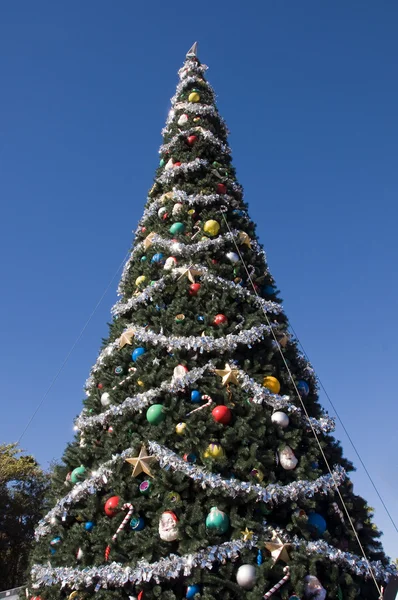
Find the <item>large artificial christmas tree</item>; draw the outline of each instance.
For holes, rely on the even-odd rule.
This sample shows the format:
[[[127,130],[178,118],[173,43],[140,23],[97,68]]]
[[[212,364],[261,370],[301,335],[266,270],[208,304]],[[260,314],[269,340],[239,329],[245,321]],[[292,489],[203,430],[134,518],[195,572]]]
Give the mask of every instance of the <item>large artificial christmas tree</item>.
[[[119,288],[120,299],[114,307],[110,332],[87,381],[83,412],[76,420],[76,438],[68,446],[53,481],[54,507],[37,526],[30,585],[31,595],[54,599],[113,598],[229,600],[271,598],[363,598],[376,600],[393,570],[384,556],[367,502],[355,494],[347,473],[353,467],[343,458],[340,446],[331,436],[333,421],[318,404],[316,377],[290,333],[279,297],[232,166],[226,126],[216,109],[214,92],[204,78],[205,67],[197,58],[195,44],[179,72],[180,79],[163,134],[159,166]]]

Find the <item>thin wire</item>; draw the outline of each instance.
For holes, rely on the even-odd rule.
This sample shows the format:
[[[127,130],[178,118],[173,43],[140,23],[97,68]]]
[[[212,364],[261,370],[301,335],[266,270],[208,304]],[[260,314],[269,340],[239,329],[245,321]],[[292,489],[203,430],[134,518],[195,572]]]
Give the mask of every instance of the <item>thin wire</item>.
[[[368,478],[372,485],[388,516],[393,526],[398,534],[398,528],[384,501],[375,484],[359,453],[353,441],[340,416],[336,408],[324,386],[319,376],[317,374],[317,378],[322,389],[329,402],[332,407],[341,426],[352,446],[358,459],[366,473]],[[304,348],[302,343],[298,337],[292,325],[289,323],[289,327],[294,335],[300,346],[302,350],[305,357],[309,360],[308,356]]]
[[[335,489],[341,501],[350,524],[362,553],[367,564],[378,593],[381,597],[381,591],[371,566],[353,523],[349,513],[334,476],[334,474],[330,466],[308,412],[299,392],[289,367],[283,353],[280,345],[272,328],[270,327],[271,332],[294,388],[303,410],[308,419],[311,428],[320,450],[322,456],[333,481]],[[244,267],[254,292],[257,297],[259,296],[252,280],[251,275],[248,269],[235,239],[224,214],[226,209],[225,207],[221,207],[221,213],[225,223],[230,233],[241,261]],[[271,326],[268,316],[263,306],[262,307],[263,313],[268,325]]]
[[[74,350],[84,333],[105,296],[118,273],[126,261],[130,253],[130,250],[123,259],[98,301],[83,327],[78,336],[72,345],[61,365],[41,399],[21,434],[17,442],[19,444],[45,401],[48,395],[67,363]]]

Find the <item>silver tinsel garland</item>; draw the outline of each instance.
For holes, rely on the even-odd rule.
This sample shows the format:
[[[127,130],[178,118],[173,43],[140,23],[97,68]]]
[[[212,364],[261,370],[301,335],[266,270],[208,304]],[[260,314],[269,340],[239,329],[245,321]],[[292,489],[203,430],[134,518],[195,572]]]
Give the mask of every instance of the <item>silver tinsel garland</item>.
[[[177,379],[175,378],[164,382],[158,387],[138,394],[131,398],[126,398],[122,404],[112,406],[100,414],[92,416],[88,416],[85,410],[75,419],[75,426],[77,430],[83,431],[99,425],[103,426],[116,417],[124,416],[141,410],[147,406],[154,398],[165,392],[176,393],[184,390],[189,387],[202,377],[206,370],[213,368],[212,362],[203,366],[195,368],[189,371],[182,377]]]
[[[35,564],[31,571],[34,589],[44,586],[50,586],[59,584],[63,587],[67,586],[71,589],[83,589],[96,585],[97,591],[100,587],[107,588],[121,588],[129,582],[135,584],[154,580],[157,584],[162,580],[176,579],[181,576],[188,577],[195,567],[211,570],[215,562],[224,563],[228,560],[237,560],[240,550],[253,548],[257,543],[257,537],[250,540],[235,540],[218,545],[210,546],[190,555],[178,556],[173,554],[154,563],[143,560],[138,561],[134,566],[123,566],[115,562],[103,566],[80,569],[68,567],[47,567]]]
[[[35,535],[36,539],[51,532],[50,522],[66,515],[70,506],[88,496],[96,493],[104,487],[113,473],[112,469],[118,461],[122,462],[127,458],[134,456],[136,449],[128,448],[120,454],[113,455],[111,459],[100,466],[92,473],[90,477],[83,481],[76,484],[70,492],[56,503],[56,504],[39,523],[35,531]]]
[[[184,112],[202,116],[205,115],[209,115],[218,119],[226,134],[228,133],[228,130],[224,120],[220,115],[215,107],[211,105],[201,105],[197,103],[183,102],[178,102],[170,110],[167,117],[166,126],[172,122],[176,115],[176,111],[180,110]]]
[[[180,79],[183,79],[188,76],[189,71],[200,73],[198,74],[203,75],[208,68],[208,66],[204,64],[198,63],[197,61],[190,59],[186,59],[183,66],[179,69],[178,74]]]
[[[204,159],[197,158],[190,162],[184,163],[183,162],[180,166],[176,166],[169,169],[165,169],[161,175],[154,181],[161,183],[168,183],[171,181],[183,172],[184,173],[192,172],[198,170],[199,170],[208,165],[208,160]]]
[[[231,154],[231,149],[214,135],[210,130],[204,130],[201,126],[197,126],[191,128],[187,130],[181,131],[172,138],[169,143],[161,145],[159,152],[161,154],[170,151],[179,140],[185,139],[189,136],[194,135],[200,133],[201,137],[210,143],[215,146],[222,152],[226,154]]]
[[[343,467],[338,465],[333,468],[333,477],[329,474],[321,476],[314,481],[298,480],[285,486],[277,484],[270,484],[265,487],[247,482],[243,482],[236,479],[224,479],[219,474],[209,473],[202,468],[191,463],[186,462],[172,451],[156,442],[149,441],[149,451],[156,456],[162,468],[170,468],[174,471],[185,474],[204,488],[220,491],[232,497],[244,494],[252,494],[256,496],[258,501],[271,504],[277,504],[305,497],[312,497],[318,493],[326,494],[334,491],[336,485],[340,485],[346,479],[346,473]]]
[[[192,268],[201,272],[201,278],[206,281],[210,282],[224,289],[229,288],[233,293],[254,303],[268,313],[279,314],[283,312],[282,306],[278,303],[272,301],[268,301],[256,295],[249,289],[244,288],[233,282],[213,274],[209,268],[203,265],[197,264],[185,264],[179,266],[178,270],[175,269],[171,271],[161,279],[148,286],[140,293],[136,296],[134,296],[124,303],[119,301],[111,308],[111,313],[115,316],[120,316],[143,303],[146,304],[151,301],[156,293],[163,290],[166,284],[167,278],[180,279],[182,271]]]
[[[170,100],[173,107],[178,101],[180,95],[187,87],[192,86],[198,85],[202,88],[204,87],[207,93],[211,94],[211,100],[214,104],[215,100],[215,92],[211,85],[206,81],[202,79],[201,75],[199,76],[190,75],[183,78],[177,86],[175,94]]]

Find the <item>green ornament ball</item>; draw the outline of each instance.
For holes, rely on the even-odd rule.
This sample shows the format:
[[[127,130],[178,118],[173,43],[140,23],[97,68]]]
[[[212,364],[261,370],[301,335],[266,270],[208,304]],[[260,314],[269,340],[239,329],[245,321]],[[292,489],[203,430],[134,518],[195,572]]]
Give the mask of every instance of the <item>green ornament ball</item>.
[[[213,507],[207,516],[206,521],[206,527],[212,530],[216,533],[223,534],[228,530],[229,526],[229,518],[224,512],[220,510],[216,507]]]
[[[172,224],[169,230],[169,231],[171,234],[175,234],[184,233],[185,229],[185,227],[184,223],[180,222],[176,222]]]
[[[165,418],[165,415],[163,411],[163,405],[161,404],[155,404],[151,406],[150,406],[147,411],[146,413],[146,417],[149,423],[156,425],[160,424]]]
[[[86,469],[82,464],[81,466],[76,468],[72,471],[70,481],[74,484],[84,480],[86,476]]]

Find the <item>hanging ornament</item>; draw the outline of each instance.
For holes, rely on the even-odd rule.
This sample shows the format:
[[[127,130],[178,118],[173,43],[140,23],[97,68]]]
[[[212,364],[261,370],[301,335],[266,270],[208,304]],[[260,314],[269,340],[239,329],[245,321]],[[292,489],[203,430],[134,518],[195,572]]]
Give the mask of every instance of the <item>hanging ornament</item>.
[[[249,236],[246,232],[242,231],[239,231],[238,236],[238,238],[239,244],[243,245],[247,245],[250,249],[251,247],[251,240]]]
[[[342,524],[345,524],[345,520],[343,511],[340,509],[337,503],[338,502],[333,502],[332,505],[334,511],[339,517]]]
[[[238,254],[234,252],[230,251],[232,252],[227,252],[225,256],[231,263],[235,263],[239,262],[240,259]]]
[[[132,354],[132,360],[135,362],[137,362],[138,358],[146,353],[146,349],[142,347],[138,347],[136,348],[135,348]]]
[[[279,382],[275,377],[271,376],[265,376],[263,380],[263,386],[271,391],[272,393],[277,394],[279,393],[281,387]]]
[[[139,493],[145,496],[149,494],[152,487],[152,482],[149,480],[145,480],[139,484]]]
[[[164,265],[164,270],[171,270],[175,268],[177,264],[177,259],[174,257],[168,257],[165,262]]]
[[[189,412],[186,416],[189,416],[208,407],[213,403],[213,399],[209,396],[207,395],[203,395],[202,398],[202,400],[207,400],[207,402],[199,407]]]
[[[178,519],[175,513],[171,511],[166,511],[162,513],[159,523],[159,535],[162,540],[170,542],[178,539]]]
[[[251,476],[256,478],[258,480],[256,481],[262,482],[264,478],[264,473],[260,470],[255,468],[251,470],[250,473]]]
[[[169,232],[173,235],[180,234],[184,233],[185,229],[185,227],[184,223],[180,222],[176,222],[172,224],[169,230]]]
[[[238,585],[247,590],[249,590],[253,588],[256,582],[257,577],[256,576],[256,570],[254,566],[250,564],[244,564],[239,567],[236,576],[236,578]]]
[[[211,458],[218,459],[223,458],[225,457],[225,453],[221,445],[221,444],[216,443],[212,443],[210,444],[209,444],[203,455],[205,459],[206,458]]]
[[[201,284],[197,283],[192,283],[189,287],[189,295],[194,296],[196,296],[200,290]]]
[[[200,101],[200,97],[199,93],[195,92],[191,92],[188,97],[188,101],[194,103],[196,103]]]
[[[142,275],[136,278],[138,279],[135,280],[135,284],[137,287],[142,285],[146,280],[146,276]]]
[[[122,522],[117,529],[115,533],[112,537],[112,541],[115,542],[120,531],[122,531],[127,524],[130,519],[134,509],[133,510],[133,505],[130,503],[125,503],[121,508],[121,510],[125,510],[128,512],[127,513]],[[105,551],[105,560],[108,561],[111,550],[111,549],[110,545],[108,545]]]
[[[142,445],[140,452],[138,457],[125,459],[126,461],[134,467],[132,474],[133,477],[137,477],[139,474],[144,473],[152,477],[154,477],[150,470],[151,463],[155,461],[156,457],[148,455],[145,445]],[[141,493],[145,493],[141,489],[140,490]]]
[[[223,314],[218,314],[214,317],[213,322],[214,326],[218,326],[223,325],[228,323],[228,321],[227,317]]]
[[[173,378],[174,380],[178,380],[183,379],[188,372],[188,368],[185,366],[180,364],[175,367],[173,371]]]
[[[286,446],[281,450],[279,451],[278,455],[279,461],[282,467],[286,470],[294,470],[298,463],[298,459],[295,456],[293,451],[290,446]]]
[[[187,137],[187,140],[186,140],[189,146],[193,146],[197,140],[198,139],[197,136],[193,135],[191,135]]]
[[[130,526],[133,531],[140,531],[144,529],[145,525],[144,519],[141,517],[134,517],[136,518],[132,518],[130,522]]]
[[[185,319],[185,315],[181,313],[180,313],[175,316],[175,322],[178,323],[182,323]]]
[[[202,394],[197,390],[192,390],[191,393],[191,401],[195,403],[199,403],[200,402],[202,398]]]
[[[179,161],[178,161],[174,163],[173,166],[173,167],[177,167],[181,166],[182,163]]]
[[[118,496],[113,496],[107,500],[104,506],[104,508],[105,514],[109,517],[113,517],[119,510],[120,497]]]
[[[187,267],[189,268],[183,267],[182,267],[176,270],[181,273],[181,275],[180,279],[185,276],[186,276],[191,283],[195,283],[195,277],[201,275],[203,271],[192,266]]]
[[[210,220],[206,221],[203,227],[204,232],[206,233],[212,237],[216,236],[219,232],[220,228],[220,224],[216,221],[214,220]]]
[[[196,463],[197,458],[195,454],[193,453],[185,453],[183,456],[183,460],[186,462],[193,464]]]
[[[225,194],[227,193],[227,189],[224,183],[218,183],[216,189],[217,189],[217,193],[221,194]]]
[[[84,480],[86,476],[86,468],[82,465],[73,470],[71,474],[71,482],[74,484]]]
[[[179,126],[186,124],[188,122],[189,118],[187,114],[181,114],[177,122]]]
[[[265,542],[265,547],[271,554],[272,559],[274,563],[279,562],[277,561],[281,560],[286,563],[290,562],[290,557],[288,551],[292,548],[292,544],[285,543],[280,539],[276,531],[273,531],[272,538],[271,542]]]
[[[123,367],[121,366],[116,366],[114,370],[114,372],[116,375],[120,375],[123,374]]]
[[[50,541],[50,545],[53,546],[55,546],[59,545],[62,541],[62,540],[60,536],[56,536]]]
[[[86,531],[90,532],[92,531],[94,526],[94,522],[90,521],[87,521],[84,526]]]
[[[152,257],[151,262],[153,264],[166,262],[162,259],[164,259],[164,257],[163,253],[157,253]]]
[[[109,393],[107,392],[106,392],[101,395],[101,402],[102,406],[106,407],[110,405],[111,403],[111,398]]]
[[[83,560],[82,559],[84,555],[84,554],[83,550],[79,547],[76,553],[76,557],[77,561]]]
[[[289,419],[288,415],[281,411],[277,411],[272,414],[271,419],[272,422],[277,425],[284,429],[288,427],[289,423]]]
[[[292,595],[291,597],[290,595],[288,600],[301,600],[300,597],[296,596],[297,595]]]
[[[162,404],[153,404],[155,405],[150,406],[147,411],[146,413],[146,417],[149,423],[153,425],[157,425],[164,421],[166,415],[164,413],[164,408]]]
[[[254,532],[250,530],[246,527],[245,530],[241,531],[242,536],[244,541],[248,541],[252,540],[253,536],[254,536]]]
[[[307,397],[309,393],[310,389],[308,384],[307,382],[303,380],[299,380],[296,385],[299,392],[302,397]]]
[[[267,285],[262,288],[264,294],[269,295],[273,295],[276,293],[276,289],[274,286],[270,285]]]
[[[165,207],[161,207],[158,211],[157,213],[159,218],[163,220],[164,219],[164,215],[167,215],[167,208]]]
[[[185,433],[186,425],[187,427],[186,423],[182,422],[181,422],[177,424],[175,430],[178,435],[182,435]]]
[[[123,348],[126,345],[131,345],[132,343],[132,339],[134,336],[134,331],[130,329],[125,331],[124,331],[119,338],[119,348]]]
[[[307,528],[314,534],[318,536],[322,536],[324,532],[325,532],[327,528],[327,524],[323,516],[315,512],[313,512],[308,514]]]
[[[224,512],[220,510],[216,507],[212,507],[206,519],[206,527],[216,533],[221,534],[225,533],[229,528],[229,518]]]
[[[263,595],[263,599],[266,600],[270,599],[276,591],[278,591],[290,578],[290,573],[289,568],[287,565],[283,570],[285,574],[283,578],[277,583],[267,592]]]
[[[217,405],[212,411],[212,415],[214,420],[224,425],[226,425],[230,422],[232,418],[232,414],[229,408],[224,405]]]
[[[175,203],[172,210],[172,215],[174,216],[178,215],[182,211],[184,207],[182,203],[178,202],[179,203]]]
[[[195,598],[193,597],[197,594],[200,594],[201,590],[201,588],[199,584],[194,584],[196,585],[192,585],[188,586],[186,591],[185,598],[190,599]]]
[[[165,169],[168,170],[172,169],[174,165],[173,163],[173,159],[171,157],[167,163],[166,162]]]
[[[228,363],[226,363],[224,369],[215,369],[215,373],[221,377],[222,377],[222,384],[225,386],[232,383],[239,385],[238,379],[239,375],[239,369],[231,367]]]
[[[262,566],[261,565],[263,562],[263,558],[261,550],[262,549],[258,549],[256,561],[258,566]]]
[[[323,587],[317,577],[311,575],[307,575],[304,579],[304,594],[306,598],[310,598],[314,600],[325,600],[327,592]]]

